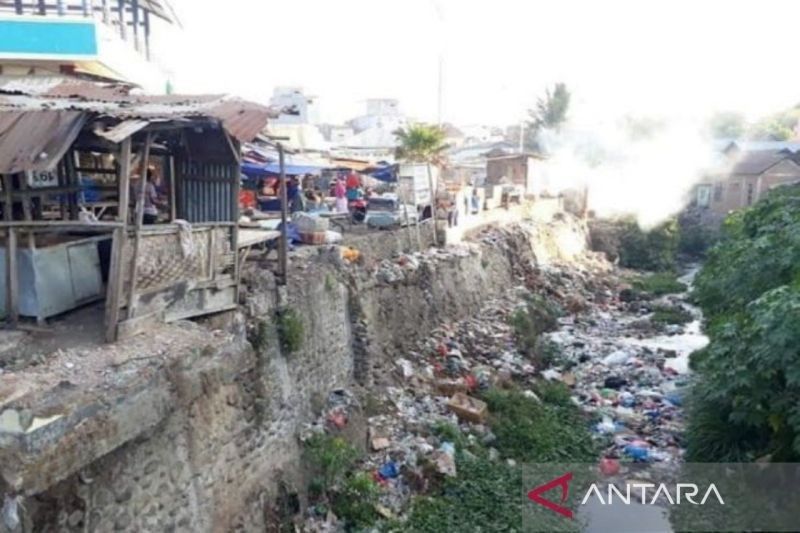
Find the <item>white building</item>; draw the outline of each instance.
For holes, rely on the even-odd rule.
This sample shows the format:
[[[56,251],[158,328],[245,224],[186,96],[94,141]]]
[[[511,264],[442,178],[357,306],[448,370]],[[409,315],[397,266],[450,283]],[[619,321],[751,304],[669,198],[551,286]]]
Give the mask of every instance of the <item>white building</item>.
[[[296,114],[283,114],[277,119],[272,120],[273,123],[284,124],[309,124],[314,125],[319,123],[319,111],[317,97],[306,95],[302,87],[280,86],[273,89],[273,94],[270,100],[270,105],[281,108],[290,108],[294,110]]]
[[[360,116],[353,119],[349,122],[357,134],[367,130],[377,128],[385,129],[393,131],[408,124],[407,118],[400,112],[399,103],[397,99],[368,99],[366,102],[366,114]]]
[[[168,86],[168,73],[153,60],[157,53],[152,48],[153,34],[164,30],[175,21],[175,15],[167,0],[129,0],[94,2],[83,0],[61,0],[57,2],[25,2],[17,1],[0,2],[0,71],[4,83],[14,83],[14,78],[24,78],[30,83],[35,76],[51,79],[78,77],[100,81],[114,81],[135,85],[148,92],[164,93]]]

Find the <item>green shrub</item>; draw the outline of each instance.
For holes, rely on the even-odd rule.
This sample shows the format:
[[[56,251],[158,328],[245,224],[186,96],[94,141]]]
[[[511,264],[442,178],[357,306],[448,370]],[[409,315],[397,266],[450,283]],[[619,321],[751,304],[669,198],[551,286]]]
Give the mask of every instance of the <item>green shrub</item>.
[[[691,312],[681,306],[660,306],[655,308],[651,320],[654,324],[661,325],[681,325],[691,322],[694,318]]]
[[[677,280],[677,274],[670,272],[660,272],[638,277],[632,281],[633,288],[641,292],[645,292],[655,296],[660,296],[668,294],[680,293],[687,290],[687,286]]]
[[[291,308],[281,310],[277,314],[277,331],[280,341],[282,350],[287,353],[293,353],[300,349],[302,345],[304,336],[304,329],[302,320],[298,314]]]
[[[559,306],[539,295],[531,295],[526,298],[524,306],[515,310],[509,318],[509,322],[513,328],[517,346],[520,351],[533,359],[538,366],[545,367],[552,362],[551,357],[554,353],[546,348],[549,348],[540,342],[540,337],[542,333],[556,329],[558,325],[557,318],[563,314]]]
[[[621,265],[628,268],[653,271],[674,270],[679,236],[676,220],[669,220],[649,230],[643,230],[635,219],[627,218],[619,221],[619,257]]]
[[[378,518],[376,507],[379,497],[379,488],[368,473],[359,472],[347,478],[342,484],[341,488],[337,489],[333,495],[331,507],[334,513],[339,519],[344,521],[348,529],[357,528],[364,528],[370,526],[376,522]]]
[[[679,230],[678,251],[683,254],[693,258],[703,258],[706,254],[713,246],[719,238],[719,231],[710,224],[703,221],[691,221],[681,220]]]
[[[522,524],[522,477],[519,469],[511,467],[503,462],[495,462],[482,457],[471,457],[459,455],[457,459],[458,477],[446,479],[442,493],[432,497],[420,497],[416,499],[405,523],[397,525],[389,530],[426,533],[482,531],[520,531]]]
[[[784,187],[774,191],[751,208],[731,216],[724,222],[722,240],[710,251],[708,260],[697,277],[694,296],[706,315],[710,342],[706,348],[692,355],[690,363],[697,374],[689,396],[688,457],[694,461],[718,461],[751,460],[771,453],[773,460],[800,461],[800,325],[800,187]]]
[[[265,320],[258,320],[249,340],[258,353],[263,350],[268,346],[270,337],[270,330],[271,326],[269,322]]]
[[[406,522],[389,524],[388,530],[395,531],[431,533],[473,531],[522,531],[523,507],[525,503],[521,468],[502,461],[491,460],[480,444],[473,444],[466,454],[464,447],[456,444],[457,478],[446,478],[440,492],[414,500]],[[567,462],[595,461],[595,451],[585,421],[580,417],[576,407],[566,400],[557,384],[544,386],[553,394],[544,393],[553,404],[542,404],[517,392],[491,391],[485,395],[491,411],[489,423],[498,440],[494,444],[503,456],[522,461],[537,462],[558,461]],[[448,433],[459,430],[452,426],[442,425],[437,428],[441,435],[457,442],[456,436]],[[560,517],[553,515],[555,528]]]
[[[332,486],[343,478],[344,474],[351,469],[360,456],[358,450],[341,438],[320,433],[314,435],[305,442],[304,452],[306,460],[311,468],[316,483],[320,485],[322,492],[326,492]]]
[[[503,455],[519,461],[533,463],[556,462],[573,462],[594,461],[596,452],[595,447],[585,421],[577,407],[554,388],[550,390],[548,399],[554,403],[543,404],[516,391],[489,390],[484,396],[490,411],[489,423],[497,438],[496,446]]]
[[[467,446],[467,438],[461,431],[458,426],[451,423],[443,422],[439,422],[433,426],[432,431],[437,436],[443,441],[448,441],[454,443],[457,449],[462,449]]]
[[[545,403],[560,407],[568,408],[574,405],[571,399],[571,390],[563,383],[555,381],[539,380],[535,385],[533,389],[539,398]]]

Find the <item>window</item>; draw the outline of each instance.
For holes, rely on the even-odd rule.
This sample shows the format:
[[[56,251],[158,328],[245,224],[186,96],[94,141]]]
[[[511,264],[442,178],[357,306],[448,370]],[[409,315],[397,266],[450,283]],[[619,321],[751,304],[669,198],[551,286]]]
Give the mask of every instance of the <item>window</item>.
[[[754,198],[754,187],[752,183],[748,183],[747,186],[747,200],[746,205],[752,205]]]
[[[721,183],[716,183],[714,186],[714,191],[713,198],[715,202],[718,202],[722,200],[723,188],[723,184]]]
[[[696,203],[698,207],[708,207],[710,202],[711,190],[711,185],[698,185],[696,192]]]

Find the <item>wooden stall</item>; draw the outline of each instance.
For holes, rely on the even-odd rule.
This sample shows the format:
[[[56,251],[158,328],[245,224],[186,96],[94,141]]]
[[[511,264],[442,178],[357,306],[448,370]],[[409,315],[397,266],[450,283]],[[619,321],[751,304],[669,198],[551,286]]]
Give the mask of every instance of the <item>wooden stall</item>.
[[[155,323],[183,319],[234,308],[238,300],[239,268],[237,244],[240,144],[257,136],[271,114],[268,108],[236,99],[214,96],[123,96],[103,100],[0,94],[0,172],[2,179],[3,238],[2,287],[5,315],[15,325],[20,315],[34,317],[40,322],[93,300],[105,299],[106,338],[111,341],[140,332]],[[156,190],[162,204],[155,223],[145,224],[145,205]],[[24,263],[27,272],[19,274]]]

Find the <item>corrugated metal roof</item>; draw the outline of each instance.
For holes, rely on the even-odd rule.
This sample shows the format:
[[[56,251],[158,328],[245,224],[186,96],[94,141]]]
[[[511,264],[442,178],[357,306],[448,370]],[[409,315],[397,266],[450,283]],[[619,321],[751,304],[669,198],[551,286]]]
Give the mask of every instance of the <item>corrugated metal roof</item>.
[[[61,159],[68,148],[78,136],[86,118],[86,114],[76,111],[62,110],[43,113],[31,113],[23,111],[12,111],[0,113],[0,173],[14,173],[29,170],[49,170]]]
[[[72,97],[90,99],[103,99],[127,96],[132,88],[129,84],[113,83],[100,83],[91,81],[60,76],[22,76],[0,75],[0,93],[41,96],[46,97]]]
[[[103,98],[93,98],[101,89],[93,88],[86,84],[75,84],[72,86],[78,94],[64,97],[22,94],[17,91],[0,91],[0,173],[12,173],[29,170],[51,170],[74,141],[85,123],[95,119],[103,119],[104,127],[97,127],[94,132],[114,142],[120,142],[154,122],[169,122],[204,118],[218,121],[229,134],[243,143],[256,137],[277,112],[262,105],[223,95],[121,95],[105,93]],[[63,84],[47,87],[43,84],[39,87],[46,95]]]
[[[0,114],[11,111],[40,112],[59,110],[79,111],[100,117],[109,117],[121,120],[137,119],[153,121],[164,121],[206,117],[219,120],[226,131],[240,141],[248,141],[254,138],[266,125],[269,118],[275,117],[278,113],[265,106],[225,95],[106,95],[102,98],[91,98],[92,91],[85,92],[81,87],[76,95],[65,97],[50,97],[22,94],[12,94],[0,90]]]

